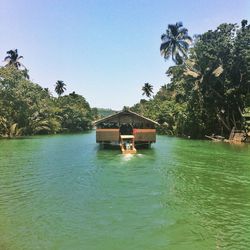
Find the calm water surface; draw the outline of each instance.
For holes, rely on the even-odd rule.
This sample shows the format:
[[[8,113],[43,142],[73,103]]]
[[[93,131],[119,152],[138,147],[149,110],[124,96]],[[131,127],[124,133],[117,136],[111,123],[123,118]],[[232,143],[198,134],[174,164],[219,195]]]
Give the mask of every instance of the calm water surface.
[[[150,250],[181,249],[185,250],[204,249],[250,249],[250,145],[234,146],[228,144],[186,140],[164,136],[158,136],[157,143],[149,150],[139,150],[138,154],[133,156],[122,156],[118,150],[101,150],[95,143],[95,134],[92,132],[88,134],[38,137],[16,140],[0,140],[0,249],[12,250],[25,249],[47,249],[126,250]]]

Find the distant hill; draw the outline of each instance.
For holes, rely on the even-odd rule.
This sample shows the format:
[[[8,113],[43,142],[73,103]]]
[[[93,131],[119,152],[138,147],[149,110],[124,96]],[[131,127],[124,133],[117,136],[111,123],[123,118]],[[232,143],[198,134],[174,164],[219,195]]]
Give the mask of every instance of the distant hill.
[[[117,111],[111,109],[101,108],[97,108],[98,117],[101,118],[111,115],[116,113]]]

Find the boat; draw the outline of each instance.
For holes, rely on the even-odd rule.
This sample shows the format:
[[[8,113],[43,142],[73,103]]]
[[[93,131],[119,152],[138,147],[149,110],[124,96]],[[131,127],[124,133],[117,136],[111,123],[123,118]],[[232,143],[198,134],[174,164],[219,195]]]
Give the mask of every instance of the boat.
[[[135,154],[137,151],[134,144],[134,139],[135,139],[134,135],[121,135],[120,138],[120,144],[121,152],[124,154]]]

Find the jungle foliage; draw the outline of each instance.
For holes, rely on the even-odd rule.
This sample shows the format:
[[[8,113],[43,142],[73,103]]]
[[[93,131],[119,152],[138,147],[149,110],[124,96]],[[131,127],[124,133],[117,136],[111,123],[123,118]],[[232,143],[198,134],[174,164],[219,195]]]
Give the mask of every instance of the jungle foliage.
[[[161,36],[162,43],[159,50],[165,59],[172,58],[176,65],[171,67],[165,72],[170,78],[170,83],[162,86],[158,92],[153,96],[153,86],[148,83],[144,84],[142,91],[150,100],[143,99],[130,109],[156,121],[161,125],[158,129],[160,133],[201,138],[205,135],[216,134],[228,136],[232,128],[240,129],[249,128],[250,92],[250,26],[247,21],[243,20],[240,26],[236,24],[221,24],[216,30],[210,30],[203,34],[194,37],[193,42],[190,46],[191,39],[188,35],[188,30],[180,23],[169,25],[166,33]],[[65,132],[80,132],[91,128],[92,120],[100,118],[105,111],[101,112],[96,108],[91,109],[84,97],[73,92],[68,95],[63,95],[67,85],[61,80],[55,84],[58,97],[53,97],[49,90],[29,80],[28,71],[20,61],[24,58],[19,55],[17,50],[9,50],[5,59],[6,65],[0,68],[0,137],[12,137],[21,135],[50,134]]]
[[[90,107],[84,97],[73,92],[69,95],[61,96],[57,98],[52,96],[47,88],[43,88],[39,85],[28,80],[23,70],[20,70],[14,62],[3,67],[0,67],[0,137],[11,137],[24,135],[45,134],[51,134],[65,132],[80,132],[91,128],[92,112]]]
[[[244,129],[244,112],[250,105],[249,99],[250,93],[250,25],[247,25],[247,21],[243,20],[240,27],[236,24],[222,24],[215,30],[210,30],[203,34],[195,37],[195,41],[189,50],[189,53],[182,57],[175,66],[170,67],[166,73],[171,79],[169,84],[163,86],[153,98],[147,101],[143,99],[131,108],[132,110],[155,120],[161,124],[159,132],[176,135],[185,136],[189,136],[192,138],[202,138],[207,134],[217,134],[228,136],[232,128],[240,129]],[[184,34],[187,36],[187,29]]]

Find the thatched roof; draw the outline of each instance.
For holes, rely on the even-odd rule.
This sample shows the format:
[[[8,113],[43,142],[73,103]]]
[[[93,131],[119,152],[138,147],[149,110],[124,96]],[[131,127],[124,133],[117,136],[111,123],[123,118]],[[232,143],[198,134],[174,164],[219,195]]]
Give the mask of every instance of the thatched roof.
[[[105,117],[94,122],[94,125],[97,125],[104,122],[108,122],[116,118],[119,119],[119,117],[125,116],[129,116],[136,117],[140,119],[145,121],[146,122],[156,125],[159,125],[159,123],[143,116],[129,110],[124,111],[118,112],[112,115]]]

